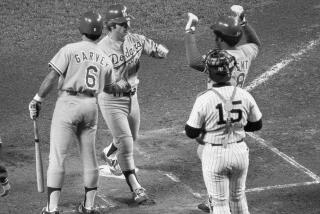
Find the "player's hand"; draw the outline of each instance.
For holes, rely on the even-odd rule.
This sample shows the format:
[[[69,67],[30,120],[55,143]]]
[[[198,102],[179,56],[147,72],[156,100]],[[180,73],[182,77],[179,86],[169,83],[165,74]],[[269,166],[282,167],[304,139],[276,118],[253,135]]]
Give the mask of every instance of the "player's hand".
[[[123,79],[120,79],[117,83],[117,85],[123,89],[124,91],[128,91],[131,89],[131,85],[128,83],[129,82]]]
[[[160,43],[157,47],[157,52],[158,56],[162,58],[166,58],[169,52],[169,49],[163,45],[161,44]]]
[[[30,118],[34,120],[38,117],[41,109],[41,102],[37,101],[33,99],[29,104],[29,106]]]
[[[231,10],[234,14],[236,19],[238,19],[238,20],[242,26],[246,24],[246,20],[243,7],[239,5],[232,5],[230,9],[231,9]]]
[[[187,16],[188,14],[188,19],[185,29],[186,33],[194,33],[199,20],[197,16],[192,13],[188,13]]]
[[[8,195],[10,191],[11,187],[8,180],[7,178],[5,183],[1,183],[1,184],[3,191],[4,192],[0,193],[0,196],[3,197]]]

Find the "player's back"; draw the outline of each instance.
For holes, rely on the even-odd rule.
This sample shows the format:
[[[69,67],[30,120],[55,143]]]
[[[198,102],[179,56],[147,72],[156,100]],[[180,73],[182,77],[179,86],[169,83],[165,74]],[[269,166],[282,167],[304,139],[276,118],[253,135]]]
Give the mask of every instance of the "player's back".
[[[241,88],[232,86],[225,86],[221,87],[214,87],[210,89],[199,95],[196,102],[198,103],[205,125],[207,133],[204,140],[207,142],[218,142],[224,137],[223,135],[226,125],[226,120],[228,116],[228,112],[226,109],[226,100],[230,100],[234,92],[235,87],[236,91],[233,100],[232,98],[231,121],[232,127],[234,132],[231,137],[233,141],[237,141],[243,139],[245,135],[244,127],[247,123],[248,118],[251,117],[252,112],[251,111],[252,106],[256,105],[256,104],[253,98],[248,92]]]
[[[236,58],[237,64],[237,68],[233,71],[231,79],[231,84],[236,86],[243,87],[246,78],[253,60],[257,57],[258,53],[259,50],[257,45],[252,43],[248,43],[248,44],[241,45],[236,48],[237,49],[231,50],[227,50],[227,52]]]
[[[82,42],[72,43],[67,45],[60,49],[60,50],[50,62],[49,64],[62,74],[61,75],[58,88],[61,90],[71,90],[81,92],[85,92],[89,91],[95,93],[99,92],[103,86],[101,80],[101,75],[105,75],[109,70],[112,66],[110,59],[103,53],[95,43],[87,41],[80,41]]]

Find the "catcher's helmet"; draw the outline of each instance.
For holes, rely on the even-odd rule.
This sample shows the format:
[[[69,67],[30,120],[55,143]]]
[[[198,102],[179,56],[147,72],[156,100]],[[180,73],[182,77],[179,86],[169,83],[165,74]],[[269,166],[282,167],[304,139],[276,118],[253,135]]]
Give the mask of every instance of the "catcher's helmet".
[[[238,20],[231,16],[220,16],[216,21],[211,27],[211,28],[215,34],[231,46],[233,46],[237,44],[240,40],[242,36],[242,29],[240,24]]]
[[[129,21],[135,18],[131,17],[133,16],[127,14],[127,7],[121,4],[114,4],[116,5],[111,5],[108,9],[106,13],[106,18],[105,16],[106,22],[107,24],[111,24],[113,23],[117,24]]]
[[[218,49],[214,49],[214,50],[209,51],[205,59],[205,72],[209,74],[210,79],[217,83],[228,82],[231,78],[233,70],[237,67],[237,63],[235,57],[228,53],[227,51]]]
[[[81,34],[85,34],[89,36],[99,36],[102,34],[103,26],[103,22],[102,18],[100,14],[92,11],[90,11],[85,13],[84,13],[80,19],[80,23],[79,30]]]

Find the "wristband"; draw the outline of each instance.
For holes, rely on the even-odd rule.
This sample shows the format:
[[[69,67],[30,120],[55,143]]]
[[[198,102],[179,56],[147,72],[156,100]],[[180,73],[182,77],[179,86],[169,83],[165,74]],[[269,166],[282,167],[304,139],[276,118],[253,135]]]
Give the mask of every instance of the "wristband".
[[[196,32],[194,30],[190,29],[186,30],[185,33],[195,34],[194,33]]]
[[[38,95],[38,92],[34,97],[33,99],[38,102],[41,102],[45,99],[41,97]]]
[[[246,20],[243,21],[239,24],[243,27],[246,26],[247,22]]]

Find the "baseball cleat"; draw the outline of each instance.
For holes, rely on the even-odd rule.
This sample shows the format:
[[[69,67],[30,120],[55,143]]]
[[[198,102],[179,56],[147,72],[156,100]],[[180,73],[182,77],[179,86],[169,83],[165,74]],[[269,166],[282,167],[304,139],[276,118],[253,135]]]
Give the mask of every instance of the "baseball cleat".
[[[132,191],[132,196],[134,201],[139,204],[140,204],[148,200],[149,199],[146,193],[145,192],[146,190],[142,187],[135,189],[133,193]]]
[[[41,214],[60,214],[60,211],[59,210],[51,211],[46,211],[46,207],[44,207],[41,212]]]
[[[109,167],[110,168],[110,172],[115,175],[117,176],[121,176],[123,174],[117,159],[116,156],[112,157],[108,157],[104,151],[101,153],[101,157]]]
[[[100,214],[100,212],[94,208],[93,207],[90,209],[85,208],[83,205],[83,203],[80,203],[78,207],[77,208],[77,212],[83,214]]]
[[[210,209],[208,203],[210,202],[206,201],[208,202],[204,202],[198,205],[198,209],[202,210],[203,212],[210,213]]]

